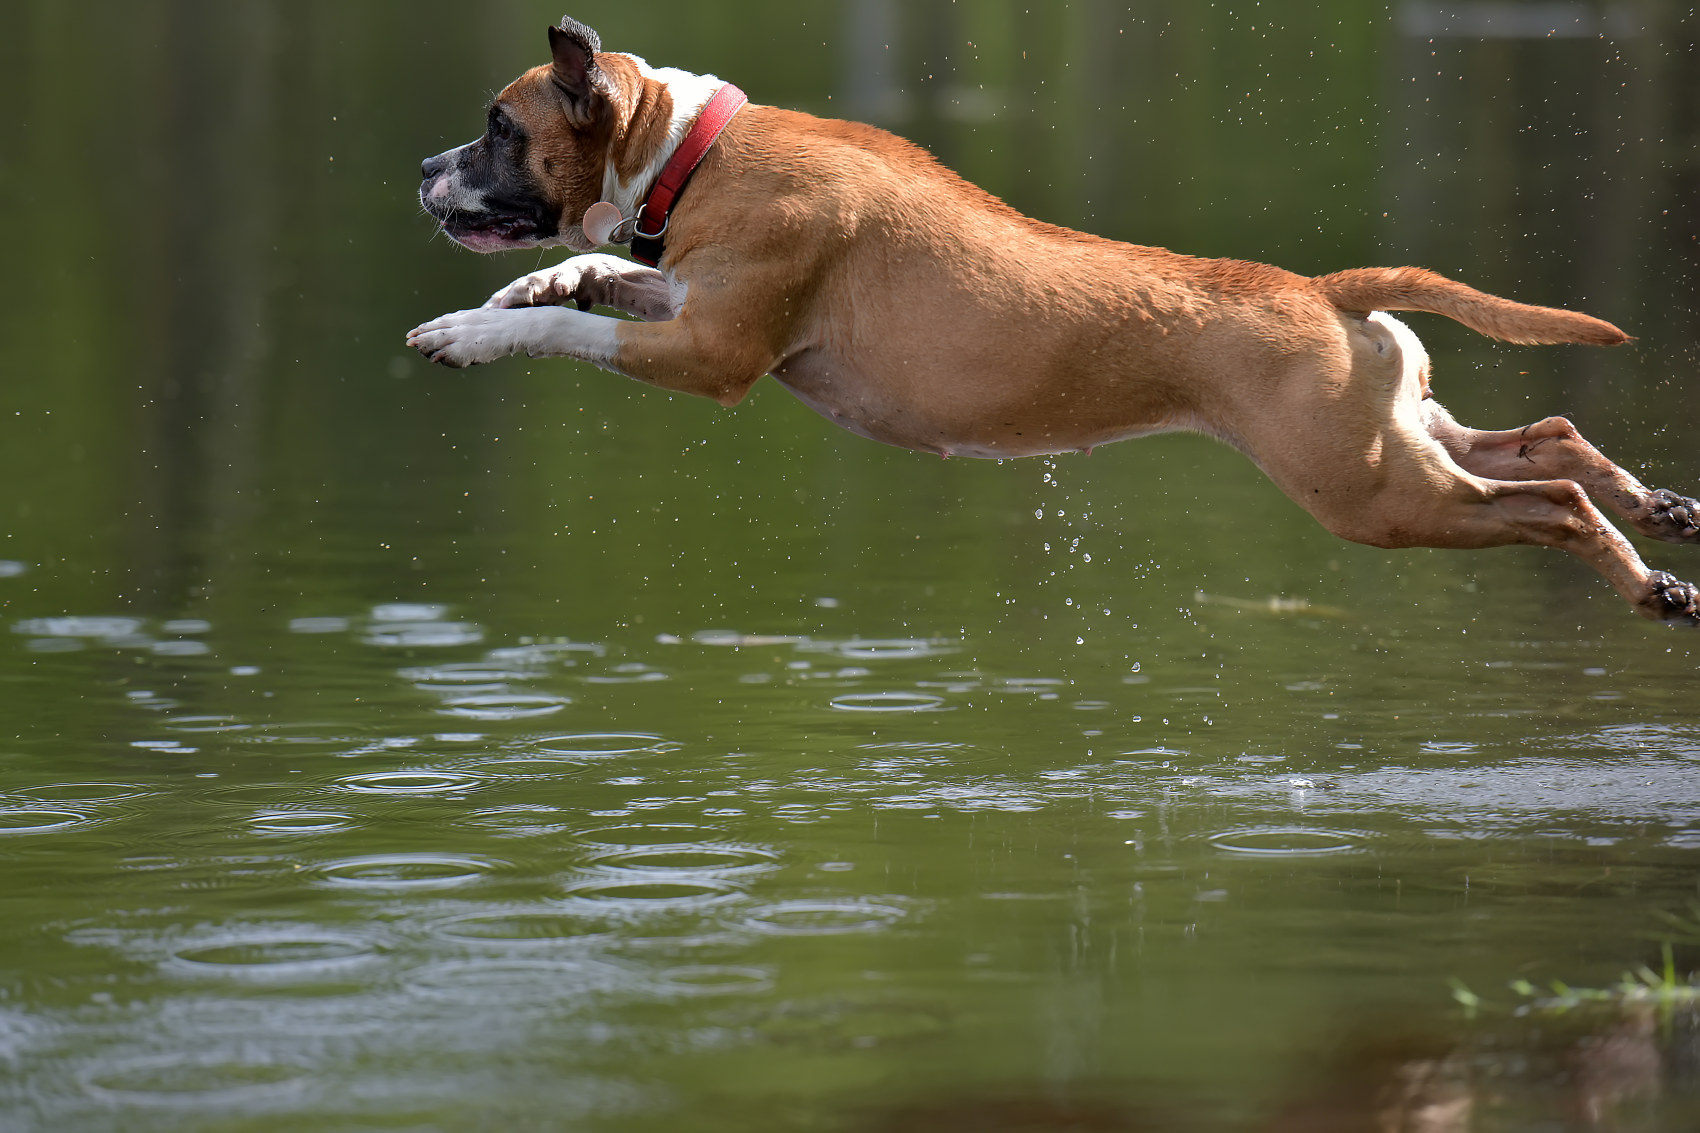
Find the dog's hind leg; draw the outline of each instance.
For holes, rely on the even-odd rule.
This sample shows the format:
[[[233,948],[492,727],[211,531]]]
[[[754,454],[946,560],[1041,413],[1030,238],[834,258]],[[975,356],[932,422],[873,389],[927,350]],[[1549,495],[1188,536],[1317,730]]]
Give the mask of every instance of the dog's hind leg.
[[[1375,438],[1373,460],[1343,458],[1365,447],[1361,442],[1350,444],[1347,453],[1329,453],[1327,445],[1280,451],[1265,449],[1262,463],[1283,490],[1335,534],[1351,541],[1387,548],[1420,547],[1475,549],[1512,545],[1544,546],[1572,553],[1592,566],[1644,617],[1673,624],[1700,628],[1700,588],[1645,565],[1626,537],[1595,507],[1578,481],[1569,478],[1529,479],[1492,478],[1464,470],[1434,437],[1409,423],[1394,421]],[[1329,440],[1351,440],[1350,430],[1329,434]]]
[[[1490,496],[1487,511],[1455,529],[1458,539],[1485,538],[1484,546],[1502,543],[1530,543],[1566,550],[1590,563],[1646,618],[1700,628],[1700,589],[1667,573],[1649,570],[1626,540],[1593,505],[1578,481],[1567,479],[1544,480],[1487,480]]]
[[[1510,481],[1566,479],[1577,482],[1591,496],[1622,517],[1640,534],[1669,542],[1700,543],[1700,501],[1665,490],[1648,489],[1624,469],[1614,464],[1583,438],[1565,417],[1551,417],[1519,429],[1496,431],[1473,430],[1459,424],[1438,404],[1430,400],[1423,405],[1428,431],[1463,469],[1485,478]]]
[[[1381,535],[1365,540],[1379,545],[1478,548],[1508,545],[1538,545],[1567,551],[1590,563],[1642,615],[1652,620],[1700,628],[1700,588],[1662,571],[1649,570],[1625,537],[1595,508],[1578,482],[1567,479],[1510,481],[1460,475],[1450,485],[1432,483],[1412,493],[1409,480],[1400,480],[1406,490],[1394,490],[1377,521]]]

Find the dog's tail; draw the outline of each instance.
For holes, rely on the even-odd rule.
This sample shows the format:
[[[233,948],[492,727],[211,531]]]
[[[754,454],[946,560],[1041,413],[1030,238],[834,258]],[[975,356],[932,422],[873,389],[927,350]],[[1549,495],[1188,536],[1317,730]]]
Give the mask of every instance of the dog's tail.
[[[1484,293],[1423,268],[1357,268],[1316,277],[1312,282],[1337,308],[1347,311],[1417,311],[1441,314],[1487,336],[1521,345],[1572,343],[1608,346],[1632,341],[1628,335],[1612,324],[1578,312],[1521,304]]]

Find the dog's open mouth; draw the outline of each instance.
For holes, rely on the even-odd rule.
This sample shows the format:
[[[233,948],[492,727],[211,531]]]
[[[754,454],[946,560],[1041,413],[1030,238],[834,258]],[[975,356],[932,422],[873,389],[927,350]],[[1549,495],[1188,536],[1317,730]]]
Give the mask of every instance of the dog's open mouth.
[[[448,218],[441,221],[444,232],[458,243],[474,251],[490,251],[531,247],[545,236],[534,219],[516,216],[471,217]]]
[[[433,195],[428,181],[420,196],[423,207],[435,219],[450,238],[468,249],[483,252],[534,247],[555,236],[554,226],[540,215],[541,210],[507,207],[498,202],[484,201],[485,207],[476,208],[456,207]]]

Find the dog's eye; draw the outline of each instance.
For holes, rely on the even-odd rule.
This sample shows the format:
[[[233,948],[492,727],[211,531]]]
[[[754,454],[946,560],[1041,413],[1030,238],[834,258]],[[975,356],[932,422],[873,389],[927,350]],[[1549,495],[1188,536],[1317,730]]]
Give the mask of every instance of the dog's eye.
[[[489,113],[487,132],[492,139],[499,140],[506,140],[511,137],[513,132],[511,123],[499,108],[492,107]]]

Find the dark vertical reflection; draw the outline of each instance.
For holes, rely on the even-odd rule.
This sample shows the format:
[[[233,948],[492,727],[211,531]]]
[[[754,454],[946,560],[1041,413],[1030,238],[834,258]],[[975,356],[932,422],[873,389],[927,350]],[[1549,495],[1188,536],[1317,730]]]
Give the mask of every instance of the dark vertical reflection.
[[[280,174],[277,105],[287,29],[273,3],[230,6],[171,6],[160,13],[157,87],[135,123],[167,174],[146,203],[147,223],[139,224],[137,288],[145,348],[135,356],[137,468],[133,509],[128,517],[134,551],[129,563],[142,609],[177,609],[206,577],[207,546],[246,526],[264,505],[258,467],[270,352],[275,347],[270,320]]]
[[[844,0],[841,39],[843,81],[840,89],[844,105],[841,114],[860,120],[881,123],[902,117],[895,64],[902,56],[898,28],[896,0]]]

